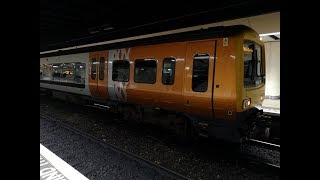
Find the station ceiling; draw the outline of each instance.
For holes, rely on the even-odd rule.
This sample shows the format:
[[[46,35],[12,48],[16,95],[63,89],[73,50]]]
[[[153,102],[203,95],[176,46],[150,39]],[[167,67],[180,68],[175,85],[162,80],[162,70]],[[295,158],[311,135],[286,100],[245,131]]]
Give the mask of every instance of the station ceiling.
[[[148,1],[109,1],[87,0],[70,0],[66,1],[50,0],[40,0],[40,52],[65,47],[121,38],[158,32],[217,22],[281,11],[279,1],[271,0],[220,0],[202,1],[184,1],[178,2],[158,0]]]

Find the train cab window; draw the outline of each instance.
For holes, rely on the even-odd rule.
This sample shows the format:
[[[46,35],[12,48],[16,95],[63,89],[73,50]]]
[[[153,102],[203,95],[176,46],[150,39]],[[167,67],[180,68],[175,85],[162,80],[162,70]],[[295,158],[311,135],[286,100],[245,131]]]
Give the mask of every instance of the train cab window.
[[[134,77],[134,81],[137,83],[143,83],[152,84],[156,83],[157,62],[155,59],[138,59],[136,60],[135,61],[135,66]]]
[[[162,78],[162,83],[165,85],[172,85],[174,84],[175,74],[175,70],[176,60],[173,58],[165,58],[163,61]]]
[[[254,42],[249,40],[245,40],[244,43],[243,47],[244,67],[244,86],[247,87],[254,87],[259,85],[263,83],[264,79],[264,75],[262,59],[262,47],[258,44]]]
[[[99,69],[99,80],[104,80],[104,76],[105,64],[105,58],[103,57],[100,58]]]
[[[210,58],[208,54],[196,54],[194,57],[193,66],[192,85],[192,87],[193,91],[198,92],[206,92],[208,87],[208,78],[209,62],[209,58]]]
[[[130,64],[128,60],[115,60],[113,61],[112,74],[112,80],[115,81],[123,82],[127,82],[129,81],[130,73]]]
[[[96,60],[95,58],[92,59],[91,70],[91,79],[95,80],[96,78],[96,73],[97,75],[96,70],[96,63],[97,65]]]

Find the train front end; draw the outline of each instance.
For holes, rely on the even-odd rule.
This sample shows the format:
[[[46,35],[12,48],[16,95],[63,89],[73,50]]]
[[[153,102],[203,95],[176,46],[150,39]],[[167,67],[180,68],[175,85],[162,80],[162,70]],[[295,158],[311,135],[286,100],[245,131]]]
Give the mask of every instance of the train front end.
[[[237,101],[238,117],[241,123],[241,127],[240,129],[242,140],[250,138],[268,139],[270,132],[271,119],[263,115],[263,111],[258,109],[257,106],[261,107],[265,96],[265,52],[264,43],[260,41],[259,36],[255,31],[249,31],[244,33],[241,39],[242,45],[239,50],[239,54],[241,54],[239,63],[240,70],[238,76],[238,86],[241,88],[238,88],[238,97]]]

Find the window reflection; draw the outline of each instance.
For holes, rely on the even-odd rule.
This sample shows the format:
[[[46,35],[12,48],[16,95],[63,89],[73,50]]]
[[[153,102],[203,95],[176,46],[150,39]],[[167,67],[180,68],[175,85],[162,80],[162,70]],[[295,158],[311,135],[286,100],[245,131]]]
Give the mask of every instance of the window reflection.
[[[74,62],[72,63],[65,63],[45,64],[41,64],[40,67],[40,80],[52,81],[57,82],[74,83],[81,84],[85,84],[85,72],[86,64],[84,63],[78,62]]]

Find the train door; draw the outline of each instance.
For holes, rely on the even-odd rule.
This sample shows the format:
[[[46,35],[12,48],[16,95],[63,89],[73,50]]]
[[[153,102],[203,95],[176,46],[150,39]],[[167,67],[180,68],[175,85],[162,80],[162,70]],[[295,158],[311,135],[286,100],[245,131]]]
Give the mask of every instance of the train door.
[[[186,62],[185,68],[184,85],[184,105],[185,111],[191,114],[202,116],[207,116],[212,117],[213,113],[213,93],[212,89],[213,83],[213,78],[215,54],[215,46],[216,41],[212,40],[210,41],[203,41],[193,42],[187,43]]]
[[[107,70],[108,66],[107,59],[108,55],[107,51],[102,51],[104,52],[91,52],[89,56],[90,59],[89,64],[90,68],[89,75],[89,85],[90,91],[93,97],[99,98],[102,99],[106,99],[107,97],[107,79],[108,75]]]

